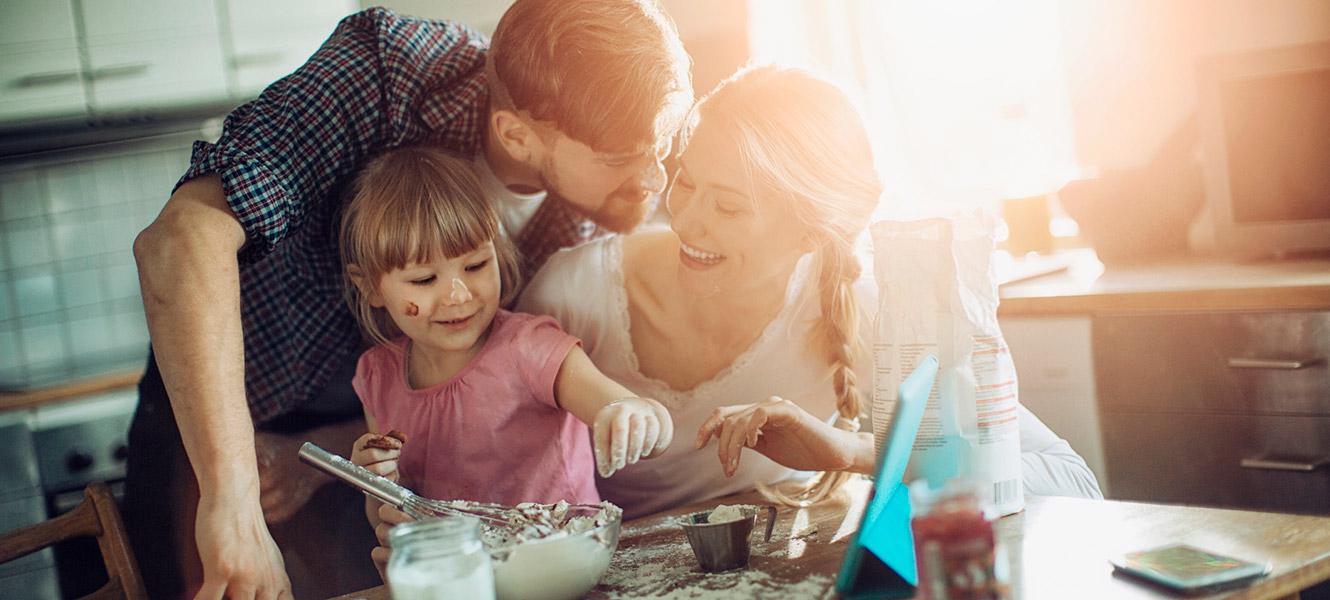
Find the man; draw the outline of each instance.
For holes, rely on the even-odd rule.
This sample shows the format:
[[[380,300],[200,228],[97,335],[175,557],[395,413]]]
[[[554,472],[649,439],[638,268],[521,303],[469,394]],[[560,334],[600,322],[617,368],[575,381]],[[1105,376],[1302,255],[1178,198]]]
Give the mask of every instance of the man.
[[[298,492],[270,502],[279,469],[262,477],[256,459],[255,426],[345,415],[347,410],[323,410],[324,404],[358,407],[348,394],[349,369],[361,347],[354,321],[342,301],[335,229],[340,190],[365,159],[384,149],[414,143],[434,144],[476,159],[482,177],[491,177],[504,224],[533,271],[552,250],[585,240],[603,229],[629,230],[640,221],[665,180],[660,161],[692,98],[687,59],[673,26],[654,4],[645,0],[518,0],[503,17],[488,48],[484,37],[461,25],[402,17],[378,8],[349,16],[305,65],[229,115],[217,144],[197,143],[190,168],[158,217],[137,239],[134,247],[153,346],[131,437],[125,516],[153,598],[196,592],[198,598],[291,596],[291,587],[280,552],[265,522],[300,501]],[[346,451],[363,423],[351,422],[301,434],[335,450]],[[271,461],[292,461],[289,447]]]

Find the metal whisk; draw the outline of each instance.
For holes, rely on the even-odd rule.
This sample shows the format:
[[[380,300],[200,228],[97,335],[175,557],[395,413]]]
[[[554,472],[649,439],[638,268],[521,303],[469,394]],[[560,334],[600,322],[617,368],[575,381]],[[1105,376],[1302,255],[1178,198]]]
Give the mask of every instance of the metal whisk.
[[[360,490],[365,494],[395,507],[414,519],[461,515],[477,518],[490,527],[505,529],[517,529],[533,525],[554,528],[564,526],[574,511],[567,511],[557,516],[551,514],[552,505],[533,504],[516,507],[476,502],[435,500],[419,496],[407,488],[354,464],[344,457],[329,452],[309,441],[300,447],[299,457],[302,461]],[[599,505],[573,504],[570,508],[598,510]]]

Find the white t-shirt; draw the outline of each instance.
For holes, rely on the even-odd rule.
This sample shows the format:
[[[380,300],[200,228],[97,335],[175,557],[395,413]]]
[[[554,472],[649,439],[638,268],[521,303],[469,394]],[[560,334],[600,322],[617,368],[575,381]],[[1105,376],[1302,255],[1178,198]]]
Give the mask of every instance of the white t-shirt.
[[[677,391],[641,373],[631,342],[623,265],[622,236],[613,236],[555,253],[528,285],[517,307],[518,311],[555,316],[567,333],[580,338],[590,359],[605,374],[638,395],[658,400],[670,410],[676,432],[671,446],[664,455],[632,465],[597,483],[603,497],[621,506],[629,518],[754,488],[757,482],[774,483],[797,474],[755,452],[744,452],[737,472],[727,479],[722,471],[714,442],[700,451],[692,448],[696,433],[713,408],[762,401],[774,395],[788,399],[819,418],[834,420],[836,403],[825,361],[811,354],[813,329],[820,317],[810,254],[800,258],[787,286],[784,306],[755,342],[726,369],[691,390]],[[1023,406],[1019,415],[1025,491],[1032,494],[1100,497],[1097,482],[1081,457]],[[862,306],[876,306],[871,269],[865,269],[865,275],[855,286]],[[871,360],[856,368],[859,382],[872,382]],[[861,334],[871,341],[872,318],[861,318]]]
[[[547,192],[543,190],[535,193],[521,194],[513,191],[501,182],[493,172],[482,152],[475,159],[475,172],[498,215],[503,229],[510,240],[515,240],[521,233],[527,223],[547,196]]]

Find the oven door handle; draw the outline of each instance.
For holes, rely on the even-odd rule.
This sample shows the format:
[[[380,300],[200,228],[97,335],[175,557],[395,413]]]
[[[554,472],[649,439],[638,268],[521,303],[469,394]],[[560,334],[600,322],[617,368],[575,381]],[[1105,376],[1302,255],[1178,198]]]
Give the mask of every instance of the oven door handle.
[[[1300,359],[1252,358],[1233,357],[1228,359],[1227,364],[1228,368],[1243,369],[1263,369],[1296,370],[1319,364],[1325,360],[1319,357],[1311,357]]]
[[[47,499],[47,506],[51,518],[67,513],[77,507],[85,498],[84,487],[75,489],[68,489],[52,493],[48,491],[46,495]],[[123,503],[124,491],[124,479],[119,479],[106,482],[111,491],[113,497],[118,504]]]
[[[1330,457],[1323,457],[1310,459],[1296,458],[1252,457],[1241,459],[1240,464],[1241,468],[1264,470],[1310,472],[1330,464]]]

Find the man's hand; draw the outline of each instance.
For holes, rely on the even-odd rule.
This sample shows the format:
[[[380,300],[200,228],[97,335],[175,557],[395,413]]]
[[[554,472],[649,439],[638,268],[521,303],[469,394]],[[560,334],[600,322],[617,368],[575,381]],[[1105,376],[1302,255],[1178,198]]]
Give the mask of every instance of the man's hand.
[[[267,529],[262,513],[253,501],[219,502],[210,497],[205,497],[200,501],[195,525],[198,547],[204,570],[204,583],[194,600],[247,599],[273,599],[292,598],[291,586],[285,571],[283,558]],[[254,504],[252,509],[243,508],[248,504]]]
[[[411,517],[391,506],[386,504],[381,504],[378,510],[379,523],[374,527],[379,546],[371,550],[371,557],[384,583],[388,583],[386,572],[387,564],[391,556],[391,549],[388,542],[388,535],[391,528],[398,524],[412,521]]]
[[[743,405],[726,406],[715,409],[699,429],[695,443],[695,448],[702,449],[714,435],[718,442],[718,458],[727,477],[735,473],[739,465],[741,452],[745,448],[750,448],[787,467],[800,470],[814,470],[837,471],[851,468],[862,443],[854,434],[837,429],[817,419],[792,402],[773,395],[767,401]]]
[[[672,419],[666,408],[653,399],[632,397],[614,401],[606,405],[598,411],[593,425],[594,450],[598,471],[602,477],[609,477],[616,471],[643,458],[651,458],[662,454],[672,442],[673,428]]]

